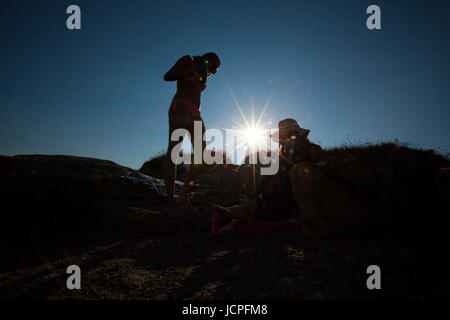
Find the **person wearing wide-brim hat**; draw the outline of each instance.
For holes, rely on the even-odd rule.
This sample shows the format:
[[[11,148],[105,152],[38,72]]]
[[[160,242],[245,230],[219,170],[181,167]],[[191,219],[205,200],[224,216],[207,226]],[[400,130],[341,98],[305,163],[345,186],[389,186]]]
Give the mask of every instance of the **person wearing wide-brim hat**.
[[[270,135],[272,140],[280,144],[280,154],[283,158],[288,159],[292,162],[297,163],[304,161],[317,162],[329,161],[327,153],[318,145],[313,143],[307,138],[310,132],[310,130],[301,127],[295,119],[288,118],[280,121],[278,124],[278,129],[275,133]]]
[[[311,131],[307,129],[301,128],[296,120],[289,118],[282,120],[278,123],[278,129],[275,133],[270,135],[271,139],[277,142],[281,143],[285,142],[290,141],[297,138],[307,138],[310,132]]]

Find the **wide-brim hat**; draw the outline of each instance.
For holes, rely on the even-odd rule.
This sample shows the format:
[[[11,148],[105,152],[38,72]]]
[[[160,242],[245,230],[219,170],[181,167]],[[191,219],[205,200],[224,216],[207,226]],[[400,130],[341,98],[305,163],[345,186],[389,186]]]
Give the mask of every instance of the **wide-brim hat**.
[[[296,120],[289,118],[282,120],[278,123],[278,130],[269,136],[274,142],[283,142],[294,139],[298,137],[302,137],[306,138],[309,134],[310,130],[301,128]]]

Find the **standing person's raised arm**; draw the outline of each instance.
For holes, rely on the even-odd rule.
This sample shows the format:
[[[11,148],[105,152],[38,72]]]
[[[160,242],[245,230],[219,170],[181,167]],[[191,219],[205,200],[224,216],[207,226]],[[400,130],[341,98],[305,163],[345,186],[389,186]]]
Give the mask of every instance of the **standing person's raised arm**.
[[[173,81],[177,80],[194,75],[196,71],[195,65],[190,56],[186,55],[179,59],[175,64],[164,76],[164,80],[167,81]]]

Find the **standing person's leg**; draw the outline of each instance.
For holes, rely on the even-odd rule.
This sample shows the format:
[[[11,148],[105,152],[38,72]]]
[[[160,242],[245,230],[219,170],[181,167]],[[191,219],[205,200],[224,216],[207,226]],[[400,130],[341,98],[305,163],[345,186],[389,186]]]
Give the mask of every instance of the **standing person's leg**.
[[[186,109],[184,105],[180,104],[176,104],[176,112],[171,112],[169,115],[169,138],[167,151],[165,159],[165,178],[166,190],[168,199],[168,203],[170,206],[175,203],[174,198],[174,190],[176,174],[176,167],[175,163],[171,160],[172,151],[175,146],[182,141],[183,137],[178,141],[171,141],[171,137],[173,132],[177,129],[187,129],[191,120],[189,114]]]
[[[185,202],[188,193],[190,189],[193,184],[199,170],[196,165],[192,164],[186,174],[185,183],[181,192],[177,200],[177,204],[181,205]],[[206,147],[206,141],[202,140],[205,132],[205,126],[202,118],[199,116],[195,118],[191,122],[188,128],[190,134],[191,142],[195,153],[195,134],[194,136],[195,131],[194,129],[195,125],[195,121],[199,121],[201,124],[201,135],[202,147],[201,151],[202,161],[202,167],[203,163],[203,152]]]
[[[168,203],[169,205],[173,204],[174,198],[174,190],[176,171],[176,166],[171,159],[171,154],[173,147],[176,145],[177,141],[171,141],[171,136],[173,131],[175,130],[174,125],[174,114],[170,113],[169,116],[169,133],[168,146],[165,158],[165,181]]]

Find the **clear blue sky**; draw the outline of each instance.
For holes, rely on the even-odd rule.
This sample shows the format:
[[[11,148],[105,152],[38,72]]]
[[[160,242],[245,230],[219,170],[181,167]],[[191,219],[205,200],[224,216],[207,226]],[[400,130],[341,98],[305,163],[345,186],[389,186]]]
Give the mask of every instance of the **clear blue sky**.
[[[251,1],[247,0],[207,1],[118,1],[81,0],[42,1],[2,0],[0,19],[1,26],[0,77],[0,154],[66,154],[107,159],[137,169],[144,161],[166,148],[168,131],[167,111],[176,88],[175,82],[163,82],[163,75],[180,56],[216,51],[224,64],[215,76],[210,78],[202,97],[202,114],[207,127],[233,127],[233,118],[240,119],[239,113],[225,84],[226,79],[245,113],[249,115],[251,102],[258,115],[272,90],[273,94],[267,113],[274,118],[274,127],[278,120],[288,117],[296,118],[303,127],[311,129],[310,138],[326,147],[337,145],[348,141],[373,142],[397,139],[420,147],[450,150],[450,58],[450,6],[448,1],[316,1]],[[81,7],[82,30],[70,32],[66,27],[66,9],[72,3]],[[366,7],[375,3],[381,7],[381,30],[370,31],[366,27]]]

